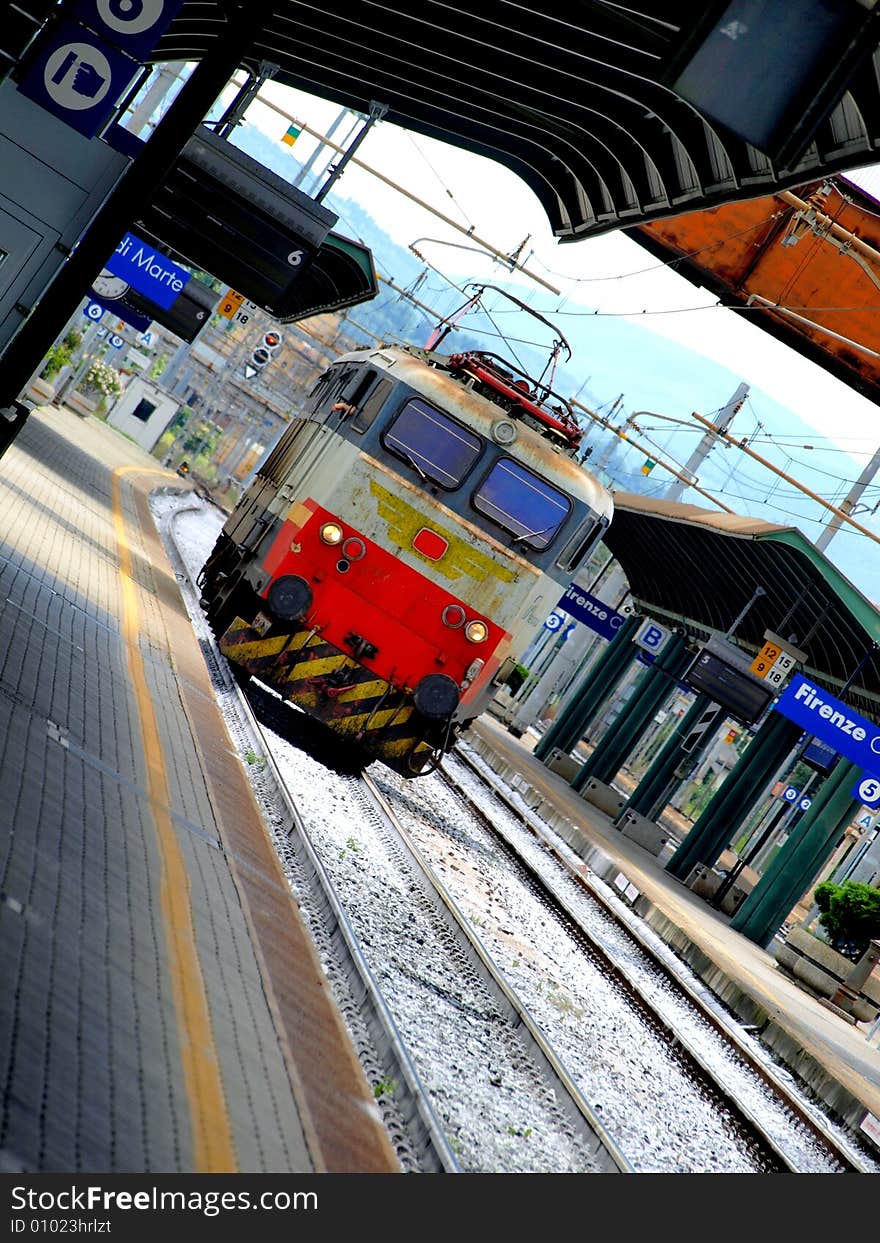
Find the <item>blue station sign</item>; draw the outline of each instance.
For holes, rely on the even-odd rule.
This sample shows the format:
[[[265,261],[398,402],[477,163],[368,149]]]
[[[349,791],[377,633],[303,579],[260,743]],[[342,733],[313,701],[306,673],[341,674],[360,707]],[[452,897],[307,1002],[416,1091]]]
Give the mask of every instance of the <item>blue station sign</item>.
[[[183,290],[192,275],[186,269],[176,264],[151,245],[130,232],[125,235],[106,265],[108,271],[164,309],[168,309]]]
[[[825,690],[797,674],[774,705],[776,710],[871,775],[880,776],[880,726],[861,716]]]
[[[88,138],[94,137],[110,117],[119,98],[139,69],[138,62],[111,45],[105,44],[89,31],[72,21],[62,21],[53,25],[41,38],[18,87],[20,92]]]
[[[75,0],[73,16],[106,41],[139,61],[145,61],[181,6],[184,0]]]
[[[614,638],[625,620],[624,615],[615,611],[612,607],[571,583],[555,607],[564,610],[567,614],[609,640]]]

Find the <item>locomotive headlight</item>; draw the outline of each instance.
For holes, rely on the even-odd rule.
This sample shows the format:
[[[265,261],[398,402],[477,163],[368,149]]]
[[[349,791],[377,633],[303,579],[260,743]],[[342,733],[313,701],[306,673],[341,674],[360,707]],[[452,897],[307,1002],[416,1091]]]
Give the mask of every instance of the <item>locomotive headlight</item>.
[[[478,620],[473,620],[466,625],[465,630],[466,638],[473,643],[482,643],[488,638],[489,632],[489,627],[485,622]]]
[[[333,522],[329,522],[322,525],[319,532],[321,540],[329,545],[337,545],[341,543],[344,533],[342,527],[337,523]]]

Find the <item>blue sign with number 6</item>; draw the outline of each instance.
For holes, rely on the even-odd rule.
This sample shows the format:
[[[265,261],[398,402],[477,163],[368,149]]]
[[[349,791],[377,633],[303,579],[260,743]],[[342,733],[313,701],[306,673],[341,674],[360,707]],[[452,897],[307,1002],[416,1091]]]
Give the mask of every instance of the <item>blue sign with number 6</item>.
[[[146,60],[177,11],[182,7],[183,0],[77,0],[73,12],[77,19],[108,42],[139,60]]]

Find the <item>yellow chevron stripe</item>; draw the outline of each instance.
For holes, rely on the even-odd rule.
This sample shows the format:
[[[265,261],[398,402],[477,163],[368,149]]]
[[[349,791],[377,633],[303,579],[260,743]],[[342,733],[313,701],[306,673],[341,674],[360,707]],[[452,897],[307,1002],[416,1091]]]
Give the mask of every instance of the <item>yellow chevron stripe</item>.
[[[222,652],[233,659],[240,661],[278,656],[285,651],[295,652],[306,646],[313,646],[322,642],[321,638],[304,630],[296,633],[293,637],[282,635],[249,640],[243,643],[228,643],[225,634],[220,644]],[[237,617],[226,631],[226,635],[250,629],[250,624]]]
[[[371,698],[377,698],[386,692],[389,685],[387,681],[380,680],[359,683],[345,691],[338,696],[337,701],[344,703],[354,702]]]
[[[262,638],[234,644],[226,642],[225,635],[221,642],[221,650],[234,660],[250,659],[256,657],[267,657],[277,655],[288,641],[288,636],[277,636],[267,639]],[[238,618],[229,630],[237,630],[247,627],[245,622],[240,626],[236,625]]]
[[[370,733],[383,727],[393,719],[395,724],[404,724],[413,714],[413,707],[403,707],[398,710],[392,709],[383,710],[374,716],[370,725]],[[333,728],[348,731],[352,728],[358,731],[370,718],[370,710],[365,712],[340,718],[335,718],[330,722]]]
[[[286,671],[284,680],[290,682],[306,677],[319,677],[337,670],[350,661],[346,655],[336,655],[322,660],[302,660],[289,667]]]

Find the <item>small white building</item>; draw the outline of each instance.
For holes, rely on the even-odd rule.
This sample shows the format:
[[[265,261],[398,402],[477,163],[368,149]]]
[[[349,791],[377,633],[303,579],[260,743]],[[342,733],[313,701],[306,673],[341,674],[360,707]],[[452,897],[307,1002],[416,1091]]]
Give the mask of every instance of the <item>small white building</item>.
[[[127,435],[147,451],[151,451],[180,408],[180,403],[154,382],[142,377],[133,377],[108,414],[106,422]]]

